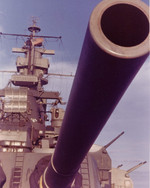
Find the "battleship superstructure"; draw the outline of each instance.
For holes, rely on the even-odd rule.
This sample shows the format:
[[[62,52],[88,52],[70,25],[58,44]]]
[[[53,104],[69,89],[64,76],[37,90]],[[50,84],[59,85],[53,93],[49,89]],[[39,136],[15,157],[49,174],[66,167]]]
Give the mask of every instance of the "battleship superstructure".
[[[148,9],[146,5],[140,1],[118,0],[109,1],[105,0],[94,9],[90,19],[81,54],[78,67],[66,111],[62,108],[57,107],[58,103],[63,104],[62,99],[59,92],[49,91],[44,91],[44,85],[49,84],[45,75],[48,74],[49,62],[43,55],[55,55],[54,50],[47,50],[42,47],[43,39],[49,36],[38,36],[37,34],[41,29],[34,24],[28,28],[30,32],[25,43],[22,48],[13,48],[13,53],[23,53],[24,57],[18,57],[16,62],[17,74],[12,75],[10,84],[5,88],[0,90],[0,176],[0,187],[9,188],[43,188],[47,187],[54,188],[114,188],[118,187],[129,188],[133,188],[133,183],[128,175],[134,168],[127,171],[122,170],[118,167],[117,169],[112,168],[111,159],[106,149],[113,142],[124,133],[122,133],[111,142],[104,147],[96,146],[92,146],[96,138],[130,83],[146,59],[149,53],[148,46],[148,38],[149,34],[148,27]],[[54,105],[51,110],[47,108],[47,100],[52,100]],[[48,113],[51,113],[51,125],[45,125],[48,120]],[[137,19],[139,23],[134,25],[131,18]],[[129,26],[123,28],[120,36],[117,31],[124,26]],[[137,166],[140,166],[145,163],[141,163]],[[130,13],[126,17],[126,12]],[[114,24],[115,28],[113,28],[112,23]],[[141,26],[142,30],[138,28]]]

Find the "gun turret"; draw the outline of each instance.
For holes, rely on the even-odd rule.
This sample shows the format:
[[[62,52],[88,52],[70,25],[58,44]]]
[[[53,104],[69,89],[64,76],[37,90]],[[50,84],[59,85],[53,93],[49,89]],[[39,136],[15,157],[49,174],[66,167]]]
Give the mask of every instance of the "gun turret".
[[[51,158],[51,162],[49,164],[40,180],[40,183],[47,187],[56,188],[66,188],[70,187],[78,171],[80,164],[105,124],[127,88],[141,67],[148,56],[149,52],[149,32],[148,7],[142,2],[138,0],[133,1],[127,0],[111,0],[113,1],[105,0],[96,6],[91,15],[86,34],[76,74],[69,99],[66,111],[58,140],[54,154]]]
[[[110,170],[111,174],[111,186],[114,187],[125,187],[123,186],[127,187],[126,186],[130,188],[133,188],[133,184],[132,180],[129,175],[129,173],[131,173],[133,171],[146,163],[148,162],[144,161],[145,162],[142,162],[133,167],[126,171],[127,170],[123,170],[119,168],[123,166],[122,164],[117,167],[118,168],[113,168]]]
[[[145,162],[142,162],[133,167],[128,170],[127,171],[125,175],[125,176],[129,176],[127,175],[141,166],[147,163],[147,161],[143,161]]]

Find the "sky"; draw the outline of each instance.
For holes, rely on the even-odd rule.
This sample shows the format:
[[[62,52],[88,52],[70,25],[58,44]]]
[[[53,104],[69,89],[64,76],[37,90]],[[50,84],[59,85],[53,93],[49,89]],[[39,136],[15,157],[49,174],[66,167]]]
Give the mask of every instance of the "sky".
[[[32,25],[32,21],[33,17],[36,18],[38,26],[41,27],[40,35],[62,36],[62,40],[46,40],[44,43],[45,47],[49,49],[54,49],[56,54],[55,56],[50,57],[50,73],[51,71],[67,74],[74,74],[76,69],[89,18],[93,8],[101,1],[97,0],[85,0],[87,1],[79,0],[74,1],[64,0],[42,0],[44,1],[38,0],[0,0],[0,32],[28,34],[28,26]],[[123,131],[125,131],[125,134],[109,147],[108,151],[112,159],[113,165],[116,168],[119,164],[123,164],[122,170],[123,169],[127,170],[140,162],[147,161],[148,163],[138,169],[132,173],[130,175],[134,182],[134,188],[148,188],[149,163],[149,140],[150,128],[149,130],[150,119],[149,115],[150,111],[150,96],[149,98],[150,90],[150,60],[148,59],[128,89],[115,110],[97,139],[95,144],[104,145],[106,144]],[[11,47],[22,47],[24,42],[23,38],[4,37],[0,36],[0,70],[15,70],[15,63],[16,55],[11,53]],[[45,88],[49,89],[60,90],[64,100],[68,98],[73,78],[53,78],[49,77],[49,85]],[[10,74],[6,73],[0,73],[0,89],[5,86]],[[144,1],[148,4],[148,0]]]

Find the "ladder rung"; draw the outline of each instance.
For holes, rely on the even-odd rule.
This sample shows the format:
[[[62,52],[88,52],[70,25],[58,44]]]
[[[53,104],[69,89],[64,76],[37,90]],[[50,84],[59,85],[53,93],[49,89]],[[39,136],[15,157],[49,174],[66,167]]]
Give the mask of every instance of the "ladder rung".
[[[21,183],[17,181],[15,182],[14,180],[13,184],[19,184]]]
[[[88,168],[88,164],[82,163],[81,166],[81,168]]]
[[[12,182],[13,188],[19,188],[20,186],[22,174],[23,167],[24,157],[24,153],[16,153],[15,164],[15,165],[13,173],[13,177]]]
[[[15,156],[24,156],[24,153],[19,152],[15,154],[17,155]]]
[[[81,173],[84,174],[88,174],[88,172],[89,174],[88,169],[81,169]]]
[[[87,174],[82,174],[82,178],[86,180],[90,179],[89,178],[89,175]]]
[[[22,167],[23,165],[23,163],[19,161],[20,162],[16,162],[15,165],[15,167]]]
[[[16,162],[21,162],[19,161],[23,162],[23,158],[18,158],[17,157]]]

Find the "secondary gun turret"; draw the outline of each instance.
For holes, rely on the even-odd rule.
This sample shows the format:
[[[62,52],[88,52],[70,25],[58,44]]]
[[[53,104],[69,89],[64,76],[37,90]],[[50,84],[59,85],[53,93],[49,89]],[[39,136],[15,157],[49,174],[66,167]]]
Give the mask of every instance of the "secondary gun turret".
[[[133,167],[126,171],[127,170],[123,170],[119,168],[123,165],[120,165],[120,166],[116,168],[112,168],[110,172],[111,172],[111,182],[112,188],[117,187],[124,187],[124,186],[126,187],[133,188],[133,182],[129,176],[129,172],[130,173],[146,163],[146,161],[142,162]]]

